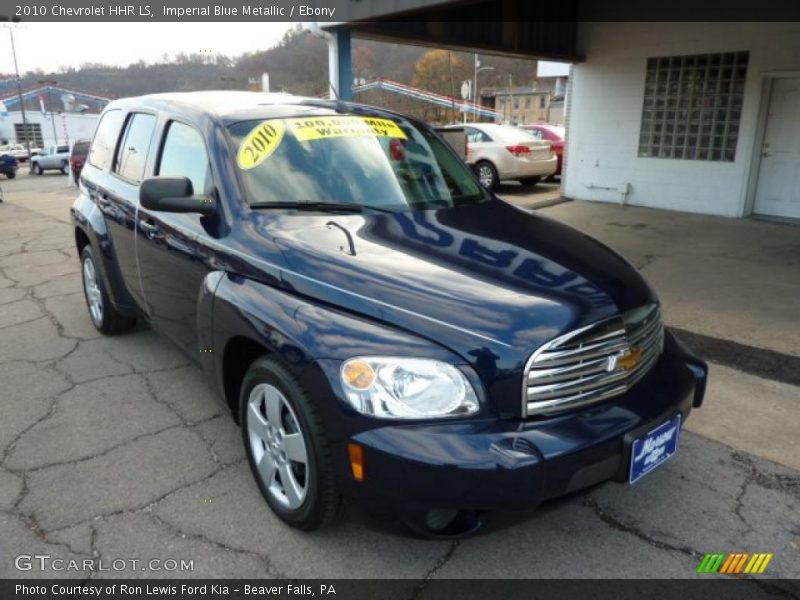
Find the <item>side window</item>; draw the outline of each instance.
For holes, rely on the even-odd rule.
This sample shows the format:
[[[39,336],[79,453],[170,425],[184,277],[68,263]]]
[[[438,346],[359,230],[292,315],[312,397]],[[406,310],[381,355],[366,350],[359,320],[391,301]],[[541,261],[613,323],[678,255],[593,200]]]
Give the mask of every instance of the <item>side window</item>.
[[[472,143],[492,141],[488,135],[481,131],[477,129],[473,128],[467,128],[468,141]]]
[[[104,113],[99,123],[90,148],[87,160],[88,163],[100,169],[103,169],[110,164],[114,151],[122,122],[123,115],[121,110],[111,110]]]
[[[168,127],[157,172],[158,175],[171,176],[183,176],[190,179],[195,194],[206,194],[211,192],[213,187],[209,159],[203,137],[195,128],[174,120]]]
[[[118,148],[113,170],[122,177],[136,183],[140,182],[144,175],[148,151],[156,123],[156,117],[152,115],[143,113],[132,113],[129,118],[123,138]]]

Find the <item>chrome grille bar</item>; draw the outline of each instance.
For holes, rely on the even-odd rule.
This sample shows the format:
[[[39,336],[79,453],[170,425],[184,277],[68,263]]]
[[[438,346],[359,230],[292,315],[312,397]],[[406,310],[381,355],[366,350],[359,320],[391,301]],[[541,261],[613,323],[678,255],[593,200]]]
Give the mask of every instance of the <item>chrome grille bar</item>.
[[[621,315],[565,334],[543,345],[529,359],[524,373],[523,416],[555,413],[592,404],[624,393],[649,372],[660,356],[663,344],[663,328],[658,305],[649,305]]]

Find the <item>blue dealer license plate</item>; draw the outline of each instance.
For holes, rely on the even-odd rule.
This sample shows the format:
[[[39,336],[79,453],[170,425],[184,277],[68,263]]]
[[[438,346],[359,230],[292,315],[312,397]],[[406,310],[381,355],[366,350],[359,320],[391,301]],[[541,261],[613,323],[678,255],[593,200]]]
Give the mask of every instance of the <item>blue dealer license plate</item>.
[[[681,415],[680,414],[652,430],[644,436],[633,441],[631,455],[629,483],[634,483],[660,466],[675,454],[678,448],[681,420]]]

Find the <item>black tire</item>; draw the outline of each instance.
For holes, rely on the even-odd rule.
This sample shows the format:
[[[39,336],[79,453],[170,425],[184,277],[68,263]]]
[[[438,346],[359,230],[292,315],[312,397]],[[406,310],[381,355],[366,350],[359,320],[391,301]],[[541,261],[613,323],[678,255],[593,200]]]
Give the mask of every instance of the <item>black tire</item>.
[[[136,324],[136,319],[122,314],[114,307],[110,301],[105,283],[90,245],[86,245],[81,252],[81,277],[83,285],[84,295],[91,322],[97,330],[104,334],[109,335],[131,329]],[[91,308],[90,293],[87,289],[87,283],[85,275],[86,261],[91,261],[96,283],[102,300],[100,316],[93,312]]]
[[[38,175],[42,175],[43,174],[43,170],[39,164],[37,163],[32,163],[31,168],[31,172],[34,174]]]
[[[279,518],[292,527],[307,531],[318,529],[331,523],[337,515],[341,504],[341,499],[336,486],[332,455],[319,410],[299,381],[280,361],[266,355],[253,362],[244,376],[240,392],[239,405],[242,436],[251,470],[259,488],[268,505]],[[292,509],[281,504],[269,490],[259,471],[254,457],[249,430],[249,408],[251,392],[261,383],[278,389],[296,417],[297,423],[306,445],[308,461],[304,474],[306,485],[305,497],[297,509]]]
[[[8,171],[10,172],[6,172],[5,174],[8,179],[14,179],[16,175],[16,172],[12,171]]]
[[[541,181],[541,177],[537,176],[535,177],[528,177],[520,179],[519,181],[522,185],[527,186],[534,186],[536,185]]]
[[[67,174],[68,170],[68,161],[64,160],[63,160],[61,164],[61,170],[62,174]]]
[[[495,190],[499,184],[499,178],[497,170],[491,162],[487,161],[479,161],[476,165],[476,172],[480,182],[487,190]]]

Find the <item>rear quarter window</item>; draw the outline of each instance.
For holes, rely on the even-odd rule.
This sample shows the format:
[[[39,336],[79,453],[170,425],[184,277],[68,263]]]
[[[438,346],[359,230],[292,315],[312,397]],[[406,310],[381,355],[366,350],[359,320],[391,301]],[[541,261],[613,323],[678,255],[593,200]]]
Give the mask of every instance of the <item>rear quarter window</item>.
[[[103,114],[90,147],[87,162],[95,167],[99,169],[105,169],[111,163],[122,123],[123,115],[121,110],[109,110]]]

